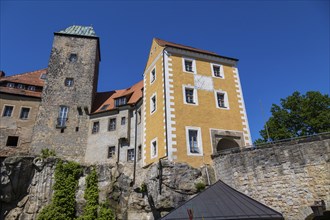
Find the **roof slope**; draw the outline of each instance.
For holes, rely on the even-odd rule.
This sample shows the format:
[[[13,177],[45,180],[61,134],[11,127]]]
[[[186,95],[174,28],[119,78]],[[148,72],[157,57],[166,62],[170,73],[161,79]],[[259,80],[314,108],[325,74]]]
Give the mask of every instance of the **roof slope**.
[[[96,94],[96,97],[94,101],[94,105],[93,109],[94,109],[92,113],[97,113],[110,110],[115,109],[115,99],[120,97],[124,97],[124,96],[128,97],[127,104],[134,104],[139,101],[143,94],[142,92],[143,86],[143,80],[126,89],[110,91],[108,92],[100,92]],[[101,110],[101,108],[106,105],[108,105],[108,107]]]
[[[216,56],[227,59],[229,59],[233,60],[238,61],[238,59],[224,56],[219,55],[216,53],[211,51],[205,50],[200,49],[175,43],[166,41],[158,38],[154,38],[154,39],[157,43],[159,45],[163,47],[165,47],[167,46],[182,49],[191,51],[206,54]]]
[[[65,29],[58,32],[57,33],[73,35],[87,36],[92,37],[97,37],[97,36],[92,26],[84,26],[75,25],[68,27]]]
[[[279,213],[272,209],[241,193],[232,188],[220,180],[208,188],[162,218],[162,220],[189,219],[187,211],[189,209],[193,209],[193,219],[205,219],[219,220],[224,219],[228,220],[230,219],[234,220],[243,219],[259,219],[280,220],[284,220],[283,216]]]

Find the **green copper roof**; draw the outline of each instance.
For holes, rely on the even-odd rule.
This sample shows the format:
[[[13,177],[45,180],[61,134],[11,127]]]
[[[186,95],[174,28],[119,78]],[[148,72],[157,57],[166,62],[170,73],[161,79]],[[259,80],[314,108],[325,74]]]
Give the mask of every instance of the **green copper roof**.
[[[97,37],[97,36],[92,26],[82,26],[74,25],[69,27],[64,30],[59,31],[58,33],[74,35],[88,36]]]

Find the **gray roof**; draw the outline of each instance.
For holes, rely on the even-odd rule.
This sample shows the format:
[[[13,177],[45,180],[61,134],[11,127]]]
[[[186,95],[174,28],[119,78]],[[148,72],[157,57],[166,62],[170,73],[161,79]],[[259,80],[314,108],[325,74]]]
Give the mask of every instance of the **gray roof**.
[[[239,192],[227,185],[220,180],[208,188],[163,217],[162,220],[189,219],[187,209],[193,209],[193,220],[204,219],[220,220],[224,219],[229,220],[247,219],[284,220],[283,216],[278,212]]]
[[[92,37],[97,37],[97,36],[92,26],[82,26],[75,25],[68,27],[65,29],[58,32],[57,33],[73,35],[87,36]]]

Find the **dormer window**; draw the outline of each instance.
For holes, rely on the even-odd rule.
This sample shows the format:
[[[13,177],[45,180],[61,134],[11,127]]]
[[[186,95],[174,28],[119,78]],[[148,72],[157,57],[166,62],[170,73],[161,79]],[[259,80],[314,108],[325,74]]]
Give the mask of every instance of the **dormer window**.
[[[100,110],[102,111],[107,109],[109,106],[109,104],[106,104],[102,106]]]
[[[28,86],[28,90],[33,91],[35,91],[36,87],[35,89],[35,86]]]
[[[77,60],[77,54],[73,53],[71,53],[69,57],[69,61],[72,62],[76,62]]]
[[[40,77],[40,79],[44,79],[43,80],[47,78],[47,75],[46,74],[42,74]]]
[[[74,82],[73,78],[66,78],[65,81],[65,86],[70,87],[72,87]]]
[[[21,84],[17,84],[17,88],[20,89],[25,89],[25,85]]]
[[[15,86],[15,84],[11,82],[8,82],[7,85],[7,87],[14,88]]]
[[[124,105],[127,103],[127,97],[121,97],[116,99],[115,100],[115,105],[116,107]]]

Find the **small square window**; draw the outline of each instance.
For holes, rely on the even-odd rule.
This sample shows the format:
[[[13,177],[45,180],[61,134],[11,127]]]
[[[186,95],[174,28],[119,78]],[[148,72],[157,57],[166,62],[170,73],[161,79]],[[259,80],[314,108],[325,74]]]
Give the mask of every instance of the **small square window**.
[[[27,89],[31,91],[35,91],[36,87],[35,89],[35,86],[28,86],[28,88]]]
[[[187,150],[187,154],[193,156],[199,156],[203,155],[202,144],[202,142],[201,129],[197,127],[186,127],[186,136]]]
[[[15,147],[18,145],[18,141],[19,137],[17,136],[8,136],[6,144],[6,146]]]
[[[195,104],[194,95],[194,89],[190,88],[185,88],[185,94],[186,102],[188,103]]]
[[[7,87],[14,88],[15,86],[15,84],[10,82],[8,82],[7,85]]]
[[[193,72],[193,61],[191,60],[185,60],[184,62],[185,66],[185,70],[188,72]]]
[[[77,54],[73,53],[71,53],[69,57],[69,61],[72,62],[76,62],[77,60]]]
[[[93,122],[92,133],[93,134],[95,134],[99,132],[99,129],[100,125],[98,121],[97,122]]]
[[[223,67],[222,65],[216,64],[211,64],[211,66],[213,77],[222,78],[224,78]]]
[[[127,161],[134,161],[134,157],[135,157],[134,153],[134,149],[128,149],[127,152]]]
[[[108,149],[108,158],[114,158],[116,150],[116,147],[114,146],[109,146]]]
[[[156,95],[153,95],[151,98],[150,108],[150,112],[152,113],[156,111],[157,104],[156,103]]]
[[[125,125],[126,123],[126,117],[122,117],[121,120],[121,125]]]
[[[65,81],[65,86],[70,87],[72,87],[74,83],[74,79],[72,78],[66,78]]]
[[[15,107],[11,106],[5,106],[4,108],[3,115],[1,116],[6,117],[11,117],[13,112],[13,108]]]
[[[109,124],[108,131],[112,131],[116,130],[116,118],[112,118],[109,120]]]
[[[28,119],[29,114],[30,110],[30,108],[21,107],[23,108],[21,108],[20,119],[24,119],[22,120],[27,119]]]
[[[220,108],[229,109],[229,104],[227,94],[226,92],[217,92],[215,93],[216,97],[216,104],[217,108]]]
[[[142,148],[140,144],[138,147],[138,155],[137,153],[138,160],[141,160],[142,158]]]
[[[151,85],[155,80],[156,78],[156,70],[154,67],[153,69],[150,73],[150,81]]]

